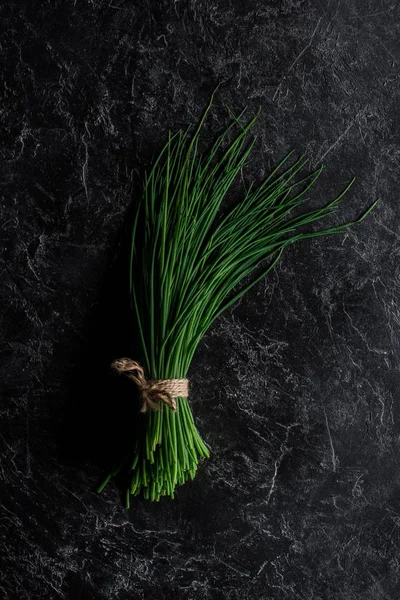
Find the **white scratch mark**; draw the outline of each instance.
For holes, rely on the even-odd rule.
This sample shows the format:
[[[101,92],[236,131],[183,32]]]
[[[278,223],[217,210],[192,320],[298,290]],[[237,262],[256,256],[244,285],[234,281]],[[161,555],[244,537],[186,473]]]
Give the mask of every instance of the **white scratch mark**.
[[[288,69],[287,73],[283,76],[283,80],[280,82],[275,91],[272,98],[272,101],[275,101],[276,97],[280,95],[283,81],[285,80],[287,75],[293,68],[301,58],[306,51],[311,47],[312,43],[321,21],[322,17],[320,17],[318,21],[314,30],[313,31],[307,44],[301,51],[292,63]]]
[[[279,466],[282,459],[281,456],[275,461],[274,466],[274,473],[272,478],[270,487],[266,502],[266,504],[269,504],[270,499],[275,488],[276,479],[278,471]]]
[[[318,160],[318,162],[322,162],[325,157],[333,150],[346,135],[350,129],[354,126],[354,122],[351,122],[345,130],[335,141],[328,149]]]
[[[82,138],[82,142],[85,148],[85,161],[82,168],[82,178],[87,200],[89,200],[88,187],[87,183],[88,167],[89,157],[88,144],[86,140],[85,135],[83,135]],[[90,133],[88,129],[87,123],[85,120],[85,128],[90,139]]]
[[[320,17],[314,30],[312,33],[308,43],[299,54],[288,69],[289,73],[295,65],[300,59],[303,55],[311,46],[314,38],[317,31],[322,18],[323,17]]]
[[[265,567],[269,562],[268,559],[266,562],[265,560],[259,569],[257,573],[257,576],[261,574],[261,573]]]
[[[288,426],[281,425],[280,423],[276,423],[286,429],[286,433],[285,438],[281,445],[280,450],[280,454],[274,463],[274,472],[271,481],[270,487],[267,498],[265,501],[265,504],[268,505],[271,497],[275,489],[276,485],[276,480],[279,468],[285,455],[290,451],[287,446],[290,433],[290,429],[299,425],[299,423],[294,423]]]
[[[326,410],[324,405],[323,408],[325,418],[326,426],[328,434],[331,450],[332,463],[333,471],[336,472],[337,468],[338,459],[336,455],[333,443],[333,441],[330,429],[327,415]]]
[[[241,571],[238,569],[227,563],[220,558],[218,558],[219,562],[223,564],[230,569],[239,574],[248,577],[250,577],[250,573],[248,572]]]

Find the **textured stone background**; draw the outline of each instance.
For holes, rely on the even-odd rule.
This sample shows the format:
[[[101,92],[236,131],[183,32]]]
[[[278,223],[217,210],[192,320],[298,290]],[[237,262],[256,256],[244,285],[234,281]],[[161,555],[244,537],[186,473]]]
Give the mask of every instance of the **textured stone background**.
[[[1,599],[81,599],[374,600],[399,598],[400,454],[400,292],[399,247],[400,87],[400,8],[395,0],[268,1],[127,1],[35,2],[1,3],[1,168],[1,388]],[[312,166],[327,165],[311,196],[316,204],[333,197],[356,174],[357,180],[342,207],[341,219],[353,219],[378,196],[383,200],[366,221],[343,236],[304,242],[287,250],[276,270],[215,324],[200,346],[191,369],[192,403],[198,427],[213,450],[211,459],[202,465],[195,481],[181,488],[175,500],[153,504],[139,500],[129,512],[122,507],[118,486],[112,482],[101,496],[94,492],[110,455],[130,428],[120,420],[118,388],[105,376],[110,358],[124,354],[130,339],[125,320],[125,241],[142,172],[163,142],[168,129],[196,122],[217,82],[224,80],[208,122],[209,132],[226,122],[225,103],[238,111],[247,104],[250,114],[263,107],[256,129],[258,140],[247,176],[259,180],[278,159],[292,148],[307,152]]]

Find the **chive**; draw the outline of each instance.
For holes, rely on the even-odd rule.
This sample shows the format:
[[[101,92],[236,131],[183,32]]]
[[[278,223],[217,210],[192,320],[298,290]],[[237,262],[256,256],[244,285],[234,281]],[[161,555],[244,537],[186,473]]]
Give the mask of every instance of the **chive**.
[[[250,182],[242,197],[231,209],[222,211],[221,204],[246,165],[256,140],[248,137],[259,115],[245,120],[245,109],[236,117],[229,108],[230,120],[225,129],[204,152],[200,153],[200,135],[213,102],[214,93],[192,134],[191,128],[171,134],[144,179],[138,210],[133,221],[128,280],[134,324],[132,333],[138,348],[138,356],[149,379],[185,378],[200,340],[218,316],[240,298],[275,267],[284,252],[292,243],[325,235],[334,235],[346,232],[350,226],[362,221],[375,206],[375,201],[356,219],[350,222],[315,228],[315,224],[336,214],[340,203],[355,180],[351,181],[338,195],[321,207],[304,210],[308,200],[307,195],[321,175],[322,167],[307,173],[307,159],[303,156],[293,160],[293,152],[288,153],[258,185]],[[113,475],[129,465],[133,475],[126,496],[126,504],[129,508],[129,495],[141,494],[155,502],[165,495],[173,498],[176,486],[194,478],[200,458],[209,458],[211,452],[198,433],[187,398],[179,398],[177,413],[164,406],[157,412],[145,414],[133,455],[126,458],[103,481],[96,491],[101,492]]]
[[[131,466],[131,470],[133,470],[135,469],[139,459],[139,454],[140,453],[136,452],[132,463]]]
[[[111,478],[112,477],[112,473],[111,473],[107,475],[107,476],[100,485],[97,489],[97,492],[100,493],[105,487]]]

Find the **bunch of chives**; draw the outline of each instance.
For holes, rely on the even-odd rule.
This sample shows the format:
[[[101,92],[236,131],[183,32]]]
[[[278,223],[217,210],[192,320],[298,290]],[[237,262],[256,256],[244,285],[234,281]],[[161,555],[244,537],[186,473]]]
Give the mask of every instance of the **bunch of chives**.
[[[306,194],[320,175],[322,166],[311,174],[303,174],[307,161],[302,157],[294,161],[290,152],[259,186],[250,185],[240,201],[227,211],[221,211],[221,203],[245,165],[256,140],[248,140],[249,131],[257,120],[257,115],[244,124],[240,123],[245,111],[235,118],[232,113],[230,122],[205,153],[199,153],[200,133],[213,101],[213,95],[192,136],[191,128],[171,134],[144,180],[141,200],[133,223],[129,278],[129,286],[134,324],[132,334],[138,342],[138,355],[134,358],[140,361],[149,379],[186,379],[193,356],[200,341],[214,320],[274,267],[285,249],[295,241],[318,236],[339,233],[365,218],[374,207],[374,203],[355,221],[313,231],[306,227],[335,213],[340,201],[353,182],[348,185],[341,194],[320,208],[300,211],[307,199]],[[165,494],[174,499],[174,489],[190,478],[194,478],[200,459],[209,457],[209,450],[197,431],[187,398],[177,398],[177,411],[173,412],[167,405],[160,405],[159,411],[149,410],[143,416],[140,431],[130,453],[107,476],[97,490],[101,492],[112,476],[126,468],[131,474],[126,494],[126,507],[130,505],[130,495],[142,495],[156,502]],[[248,282],[248,277],[260,266],[262,270]]]

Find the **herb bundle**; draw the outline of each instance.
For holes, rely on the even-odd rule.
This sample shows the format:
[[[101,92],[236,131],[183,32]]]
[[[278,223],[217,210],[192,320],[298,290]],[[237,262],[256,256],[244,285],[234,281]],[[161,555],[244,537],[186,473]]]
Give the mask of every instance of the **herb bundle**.
[[[138,364],[125,358],[115,362],[112,367],[131,378],[142,392],[142,423],[131,453],[108,474],[97,490],[101,492],[112,476],[125,469],[131,474],[126,493],[126,506],[130,505],[130,496],[141,494],[156,502],[163,494],[173,498],[176,486],[194,478],[200,459],[209,457],[209,450],[197,431],[185,392],[172,393],[168,382],[184,383],[196,348],[213,321],[274,267],[285,249],[295,241],[323,235],[340,233],[366,217],[376,202],[354,221],[314,231],[308,227],[319,220],[334,214],[341,200],[353,181],[334,199],[320,208],[300,211],[307,199],[306,194],[320,175],[322,167],[310,174],[303,174],[307,163],[303,157],[293,161],[290,152],[260,185],[248,187],[240,201],[228,210],[222,210],[221,204],[245,165],[256,140],[248,135],[258,115],[242,125],[243,112],[236,118],[230,110],[230,122],[205,153],[199,151],[200,133],[213,101],[213,95],[193,134],[191,128],[169,135],[168,140],[145,177],[139,206],[133,223],[129,278],[129,287],[134,325],[132,333],[138,343]]]

